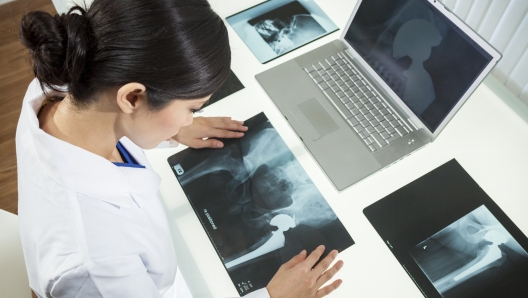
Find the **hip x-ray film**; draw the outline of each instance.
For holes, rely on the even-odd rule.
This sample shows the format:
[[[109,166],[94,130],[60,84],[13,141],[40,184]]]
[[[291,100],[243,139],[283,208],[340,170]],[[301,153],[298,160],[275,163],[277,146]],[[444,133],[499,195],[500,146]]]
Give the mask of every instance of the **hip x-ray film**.
[[[325,255],[334,249],[342,251],[355,243],[343,225],[264,114],[260,113],[245,122],[249,129],[242,139],[223,139],[224,149],[187,149],[169,158],[168,161],[240,295],[244,295],[252,291],[266,286],[281,265],[305,249],[310,252],[323,243],[326,248]]]
[[[392,252],[418,287],[426,297],[528,297],[528,239],[454,159],[366,208],[364,213]]]

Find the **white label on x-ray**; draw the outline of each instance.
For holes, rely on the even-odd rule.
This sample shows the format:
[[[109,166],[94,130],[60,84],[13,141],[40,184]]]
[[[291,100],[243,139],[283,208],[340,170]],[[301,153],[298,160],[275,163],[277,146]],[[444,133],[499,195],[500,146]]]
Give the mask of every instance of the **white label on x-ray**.
[[[178,164],[173,167],[177,174],[180,175],[184,174],[184,171],[180,164]]]

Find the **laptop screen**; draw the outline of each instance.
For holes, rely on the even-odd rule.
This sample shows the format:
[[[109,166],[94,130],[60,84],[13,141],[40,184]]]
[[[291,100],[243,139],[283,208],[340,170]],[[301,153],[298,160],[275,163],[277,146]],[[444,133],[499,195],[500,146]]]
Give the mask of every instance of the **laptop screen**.
[[[434,132],[449,113],[493,58],[460,29],[425,0],[363,0],[345,36],[346,40],[378,74],[427,127]]]

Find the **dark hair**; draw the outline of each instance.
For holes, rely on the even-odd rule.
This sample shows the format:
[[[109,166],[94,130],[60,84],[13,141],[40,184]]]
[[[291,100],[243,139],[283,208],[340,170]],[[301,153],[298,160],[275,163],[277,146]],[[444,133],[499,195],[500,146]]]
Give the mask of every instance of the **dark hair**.
[[[173,99],[194,99],[206,97],[219,89],[229,74],[231,56],[227,30],[222,20],[211,8],[207,0],[95,0],[87,11],[79,6],[72,7],[66,14],[52,16],[48,13],[37,11],[26,14],[21,21],[20,40],[30,50],[33,61],[33,69],[42,86],[57,91],[62,91],[66,87],[68,93],[72,95],[77,106],[83,108],[93,102],[98,93],[111,87],[121,86],[131,82],[145,84],[150,110],[159,110]]]

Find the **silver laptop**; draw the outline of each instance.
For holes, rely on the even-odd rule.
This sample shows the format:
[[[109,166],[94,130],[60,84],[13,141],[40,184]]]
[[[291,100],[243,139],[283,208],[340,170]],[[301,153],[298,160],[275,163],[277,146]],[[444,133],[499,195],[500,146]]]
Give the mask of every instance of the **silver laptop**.
[[[463,104],[501,58],[502,55],[437,0],[358,0],[352,15],[339,39],[257,75],[257,79],[337,189],[342,190],[375,172],[388,166],[433,141]]]

